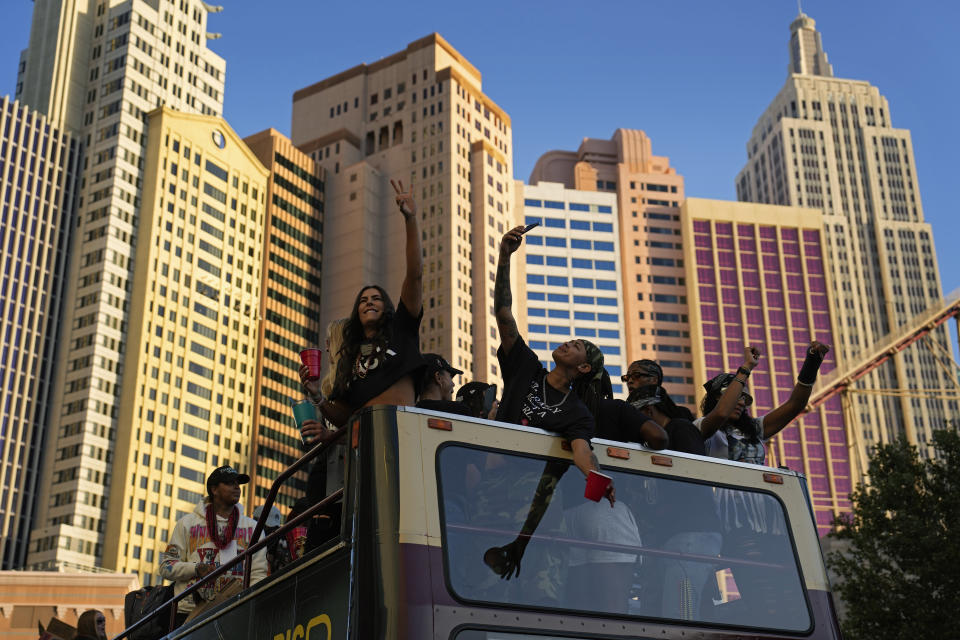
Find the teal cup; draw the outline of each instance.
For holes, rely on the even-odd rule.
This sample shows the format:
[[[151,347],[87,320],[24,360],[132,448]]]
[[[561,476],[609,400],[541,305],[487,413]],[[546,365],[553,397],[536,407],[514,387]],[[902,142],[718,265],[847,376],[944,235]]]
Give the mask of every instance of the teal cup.
[[[317,420],[317,413],[314,404],[309,400],[305,399],[292,405],[292,408],[297,428],[302,429],[303,422],[307,420]]]

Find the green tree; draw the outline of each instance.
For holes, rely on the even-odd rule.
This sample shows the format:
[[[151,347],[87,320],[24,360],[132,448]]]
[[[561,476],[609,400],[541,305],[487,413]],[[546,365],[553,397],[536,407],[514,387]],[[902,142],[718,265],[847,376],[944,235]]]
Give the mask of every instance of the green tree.
[[[847,640],[880,640],[960,637],[960,624],[955,616],[960,615],[960,435],[955,427],[934,433],[934,445],[938,454],[935,459],[921,461],[916,448],[903,441],[879,447],[869,462],[870,485],[858,487],[851,496],[853,507],[852,514],[835,519],[831,536],[843,542],[847,549],[828,554],[828,562],[839,577],[836,589],[848,608],[842,627]]]

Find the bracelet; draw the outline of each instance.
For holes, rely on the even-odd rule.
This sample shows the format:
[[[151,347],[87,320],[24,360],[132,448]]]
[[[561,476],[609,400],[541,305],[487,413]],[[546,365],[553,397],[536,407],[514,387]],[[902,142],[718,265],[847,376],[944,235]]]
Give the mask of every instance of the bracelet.
[[[805,382],[798,379],[796,384],[799,386],[808,387],[808,388],[812,388],[814,384],[813,382]]]
[[[748,369],[742,366],[740,366],[737,370],[736,374],[740,374],[740,373],[744,374],[748,379],[752,372]]]

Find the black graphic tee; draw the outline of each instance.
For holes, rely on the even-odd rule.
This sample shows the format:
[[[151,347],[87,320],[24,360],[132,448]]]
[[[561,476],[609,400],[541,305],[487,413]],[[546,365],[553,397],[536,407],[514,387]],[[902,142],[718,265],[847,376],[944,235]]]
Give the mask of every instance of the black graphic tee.
[[[594,433],[594,419],[589,410],[573,392],[566,393],[552,388],[545,381],[547,371],[542,365],[536,355],[526,344],[522,338],[518,338],[509,353],[504,353],[502,347],[497,351],[498,359],[504,378],[504,391],[497,415],[497,420],[536,427],[556,433],[569,441],[579,439],[590,440]]]
[[[419,327],[423,312],[422,307],[416,317],[411,315],[401,299],[397,307],[395,315],[385,333],[388,337],[386,341],[364,340],[352,369],[352,379],[344,396],[340,399],[354,409],[360,408],[405,376],[412,375],[418,389],[422,371],[425,366],[419,349]]]

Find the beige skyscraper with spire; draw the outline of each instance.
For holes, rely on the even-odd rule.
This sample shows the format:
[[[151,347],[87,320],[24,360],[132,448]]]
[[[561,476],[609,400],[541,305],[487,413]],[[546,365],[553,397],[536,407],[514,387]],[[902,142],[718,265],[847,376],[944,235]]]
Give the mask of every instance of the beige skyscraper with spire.
[[[910,131],[893,127],[889,104],[878,89],[865,81],[835,78],[813,20],[801,12],[791,24],[790,59],[786,83],[760,118],[747,145],[748,161],[736,179],[737,196],[740,201],[821,208],[833,283],[837,283],[833,310],[838,320],[837,350],[839,366],[939,300],[942,294],[931,228],[924,218]],[[936,358],[950,348],[943,328],[900,354],[858,382],[845,396],[845,414],[861,459],[877,444],[891,442],[903,434],[926,455],[932,454],[931,433],[957,414],[957,401],[940,399],[922,390],[956,389],[956,378]],[[894,397],[878,390],[910,390]]]
[[[65,293],[66,309],[61,336],[60,361],[48,368],[54,378],[44,466],[40,475],[41,485],[26,564],[35,568],[91,570],[102,565],[114,460],[127,457],[127,451],[117,452],[118,430],[133,428],[118,422],[130,323],[143,319],[129,316],[137,244],[151,241],[138,237],[147,133],[147,114],[163,104],[180,112],[218,116],[222,113],[225,61],[207,48],[207,42],[220,36],[206,32],[208,13],[222,10],[197,0],[158,2],[154,0],[35,0],[29,47],[23,51],[18,70],[17,97],[81,139],[85,148],[78,214]]]

